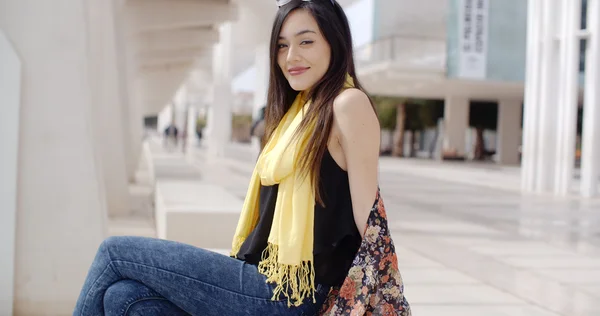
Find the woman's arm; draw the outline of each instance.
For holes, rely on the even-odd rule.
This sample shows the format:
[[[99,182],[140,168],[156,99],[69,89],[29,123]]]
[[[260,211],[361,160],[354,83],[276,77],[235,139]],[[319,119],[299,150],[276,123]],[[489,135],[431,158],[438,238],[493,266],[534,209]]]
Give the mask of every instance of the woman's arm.
[[[358,89],[348,89],[341,93],[334,101],[334,118],[338,131],[338,140],[343,152],[348,172],[354,217],[358,229],[362,237],[374,201],[376,197],[378,185],[378,165],[380,145],[380,126],[376,115],[366,94]]]

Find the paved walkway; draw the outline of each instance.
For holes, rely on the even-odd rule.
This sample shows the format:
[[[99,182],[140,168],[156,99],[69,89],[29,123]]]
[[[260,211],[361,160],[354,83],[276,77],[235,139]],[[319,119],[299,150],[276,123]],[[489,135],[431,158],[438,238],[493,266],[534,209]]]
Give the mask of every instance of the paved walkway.
[[[471,168],[457,165],[388,158],[381,158],[380,183],[393,235],[399,254],[399,261],[406,288],[406,293],[416,316],[484,315],[488,316],[600,316],[600,200],[558,199],[521,195],[518,191],[518,169],[484,166]],[[186,160],[205,181],[217,182],[234,195],[243,198],[256,155],[255,151],[244,145],[232,145],[227,148],[226,157],[217,163],[207,164],[203,150],[199,148]],[[489,179],[494,179],[496,185],[489,186]]]

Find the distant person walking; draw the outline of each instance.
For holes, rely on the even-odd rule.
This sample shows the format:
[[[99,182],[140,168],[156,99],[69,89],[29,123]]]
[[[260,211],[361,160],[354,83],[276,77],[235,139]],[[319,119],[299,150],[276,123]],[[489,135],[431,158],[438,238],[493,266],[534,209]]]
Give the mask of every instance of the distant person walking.
[[[178,143],[178,130],[176,126],[172,123],[164,130],[164,145],[165,147],[169,147],[169,142],[171,141],[175,146],[176,147]]]

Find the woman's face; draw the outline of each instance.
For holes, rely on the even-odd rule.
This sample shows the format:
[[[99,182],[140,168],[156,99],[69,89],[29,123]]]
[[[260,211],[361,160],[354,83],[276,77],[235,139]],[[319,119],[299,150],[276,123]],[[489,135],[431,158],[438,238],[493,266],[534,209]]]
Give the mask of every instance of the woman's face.
[[[330,46],[321,33],[316,21],[310,13],[304,9],[299,9],[291,12],[283,23],[277,44],[278,50],[278,64],[289,83],[292,88],[297,91],[309,90],[322,78],[329,68],[331,51]]]

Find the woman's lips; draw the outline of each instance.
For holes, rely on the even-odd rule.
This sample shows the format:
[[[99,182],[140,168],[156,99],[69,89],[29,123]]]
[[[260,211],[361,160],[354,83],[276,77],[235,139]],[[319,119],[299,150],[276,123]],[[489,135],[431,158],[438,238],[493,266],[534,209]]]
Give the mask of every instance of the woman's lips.
[[[309,68],[310,67],[296,67],[288,69],[288,71],[291,76],[295,76],[300,75],[306,72]]]

